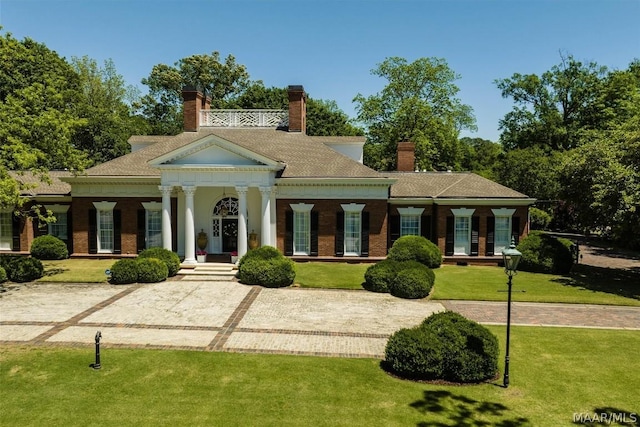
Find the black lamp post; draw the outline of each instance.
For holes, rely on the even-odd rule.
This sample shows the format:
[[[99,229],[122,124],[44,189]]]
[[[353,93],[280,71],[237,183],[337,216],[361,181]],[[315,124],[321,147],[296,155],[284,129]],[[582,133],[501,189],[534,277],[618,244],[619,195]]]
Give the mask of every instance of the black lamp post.
[[[511,242],[509,249],[503,249],[502,253],[505,271],[508,277],[508,302],[507,325],[506,348],[504,378],[504,387],[507,388],[509,384],[509,356],[510,334],[511,308],[512,284],[512,278],[516,273],[517,266],[522,255],[516,248],[513,236]]]

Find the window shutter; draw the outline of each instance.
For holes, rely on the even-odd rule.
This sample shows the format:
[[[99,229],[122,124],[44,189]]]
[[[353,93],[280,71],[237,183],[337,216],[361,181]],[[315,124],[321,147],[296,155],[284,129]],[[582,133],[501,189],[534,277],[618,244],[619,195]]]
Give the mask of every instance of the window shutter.
[[[370,213],[367,211],[363,211],[361,215],[361,257],[369,257],[369,246],[370,224]]]
[[[318,256],[318,240],[319,218],[319,212],[311,211],[310,214],[310,256]]]
[[[335,256],[341,257],[344,256],[344,211],[340,211],[336,213],[335,241]]]
[[[421,235],[426,238],[426,239],[431,240],[431,216],[421,216]]]
[[[122,250],[121,245],[121,211],[115,208],[113,212],[114,228],[114,254],[121,254]]]
[[[471,219],[471,251],[470,255],[475,256],[479,256],[479,228],[480,220],[479,216],[473,216]]]
[[[73,254],[73,228],[72,217],[73,217],[71,209],[69,209],[66,214],[67,216],[67,238],[66,242],[69,254]]]
[[[289,256],[293,256],[293,220],[294,212],[289,210],[285,212],[285,242],[284,255]]]
[[[96,254],[97,252],[97,209],[90,209],[88,212],[89,217],[88,218],[88,222],[89,226],[88,231],[88,249],[90,254]]]
[[[491,256],[495,255],[495,217],[490,215],[487,219],[487,228],[486,249],[485,251],[487,256]]]
[[[389,220],[389,230],[390,228],[389,236],[390,234],[389,248],[393,245],[396,240],[400,237],[400,215],[390,215]]]
[[[146,249],[146,213],[145,209],[137,209],[137,252],[139,253],[145,249]]]
[[[453,255],[454,251],[454,217],[449,215],[446,219],[446,227],[445,250],[445,255],[449,256]]]
[[[20,216],[15,215],[15,213],[12,213],[12,251],[21,251],[21,241],[20,237],[21,227],[22,222]]]
[[[48,226],[46,222],[47,221],[41,221],[39,217],[36,216],[33,220],[33,222],[32,220],[34,237],[37,237],[48,234]]]
[[[515,241],[515,243],[517,246],[519,242],[520,232],[520,217],[512,217],[512,236]]]

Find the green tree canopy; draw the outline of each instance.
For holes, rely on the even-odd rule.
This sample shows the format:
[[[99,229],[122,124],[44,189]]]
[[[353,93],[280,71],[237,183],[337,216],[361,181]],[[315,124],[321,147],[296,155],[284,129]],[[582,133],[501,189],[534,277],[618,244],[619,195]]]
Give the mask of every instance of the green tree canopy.
[[[421,58],[409,64],[406,59],[395,57],[385,59],[371,73],[387,80],[387,84],[380,93],[366,97],[359,94],[353,99],[357,104],[357,119],[366,126],[368,140],[365,146],[365,164],[379,170],[395,170],[397,142],[410,141],[416,144],[416,166],[421,169],[446,168],[453,166],[459,155],[458,137],[461,129],[475,130],[475,119],[470,106],[463,104],[456,96],[459,89],[454,83],[459,77],[448,65],[444,59],[434,58]]]

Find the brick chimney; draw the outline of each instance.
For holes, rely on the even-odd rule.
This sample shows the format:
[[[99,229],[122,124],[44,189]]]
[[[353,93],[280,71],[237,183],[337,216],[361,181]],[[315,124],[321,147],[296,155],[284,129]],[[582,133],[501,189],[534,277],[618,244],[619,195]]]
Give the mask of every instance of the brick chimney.
[[[182,89],[183,105],[183,130],[186,132],[198,132],[200,125],[200,111],[210,109],[211,98],[206,97],[193,87],[186,87]]]
[[[412,142],[399,142],[397,146],[397,171],[402,171],[413,172],[415,169],[415,144]]]
[[[289,111],[289,132],[300,132],[305,135],[306,131],[306,95],[302,85],[288,85]]]

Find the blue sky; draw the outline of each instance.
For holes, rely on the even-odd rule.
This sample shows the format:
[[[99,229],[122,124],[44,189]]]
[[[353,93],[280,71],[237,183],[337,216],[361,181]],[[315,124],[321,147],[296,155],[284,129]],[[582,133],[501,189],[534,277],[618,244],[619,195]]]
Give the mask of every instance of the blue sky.
[[[592,61],[616,69],[625,69],[633,58],[640,58],[640,0],[509,0],[415,0],[344,0],[340,1],[230,0],[83,0],[0,0],[0,25],[18,39],[30,37],[67,58],[86,55],[101,63],[110,58],[128,83],[144,89],[140,82],[157,63],[173,64],[182,57],[219,51],[222,57],[231,54],[248,69],[251,78],[263,80],[266,86],[282,87],[292,84],[302,84],[311,97],[336,101],[341,109],[353,117],[356,109],[351,99],[358,93],[367,96],[381,91],[387,81],[370,74],[371,69],[388,57],[399,56],[411,61],[421,57],[441,57],[461,76],[459,98],[473,107],[478,127],[478,132],[463,134],[497,141],[499,137],[498,122],[512,107],[511,100],[503,99],[492,81],[510,76],[515,72],[540,74],[560,62],[559,51],[567,52],[582,61]]]

